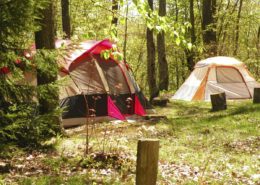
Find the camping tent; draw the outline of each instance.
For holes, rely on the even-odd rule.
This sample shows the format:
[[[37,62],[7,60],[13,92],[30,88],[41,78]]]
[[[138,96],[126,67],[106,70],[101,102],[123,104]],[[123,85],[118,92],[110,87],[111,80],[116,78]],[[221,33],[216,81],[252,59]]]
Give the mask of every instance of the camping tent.
[[[81,124],[85,122],[86,118],[93,115],[97,118],[107,116],[122,120],[128,115],[136,114],[141,116],[145,115],[145,99],[143,95],[135,81],[127,64],[123,61],[119,62],[112,56],[107,60],[101,57],[101,52],[112,50],[113,46],[109,40],[105,40],[101,41],[88,41],[75,45],[72,44],[67,41],[60,41],[56,43],[57,47],[66,44],[69,51],[68,53],[61,62],[63,67],[59,74],[60,79],[65,79],[65,84],[61,87],[60,96],[60,105],[65,110],[62,117],[64,126],[69,126]]]
[[[195,68],[188,78],[184,83],[178,90],[173,97],[173,99],[188,100],[188,101],[195,100],[203,100],[210,101],[210,94],[225,92],[227,99],[248,99],[253,97],[253,91],[254,87],[260,87],[260,85],[252,76],[247,69],[245,64],[241,62],[234,58],[228,57],[224,57],[220,56],[218,57],[214,57],[199,61],[195,66]]]

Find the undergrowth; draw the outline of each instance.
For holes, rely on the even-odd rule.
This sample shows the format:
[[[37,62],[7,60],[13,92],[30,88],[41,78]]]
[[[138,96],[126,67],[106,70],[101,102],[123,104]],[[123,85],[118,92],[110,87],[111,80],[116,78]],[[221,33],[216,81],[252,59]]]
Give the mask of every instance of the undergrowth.
[[[91,137],[90,144],[90,153],[86,156],[84,155],[85,145],[85,139],[84,126],[78,133],[78,131],[66,138],[59,138],[55,145],[56,151],[49,154],[29,154],[22,159],[18,159],[9,165],[19,175],[15,177],[5,172],[0,178],[0,184],[3,182],[14,182],[18,184],[135,184],[135,166],[137,142],[139,138],[158,138],[160,141],[160,154],[158,180],[158,184],[260,184],[259,160],[260,136],[259,130],[260,122],[260,105],[253,104],[249,101],[243,101],[239,102],[233,101],[228,102],[228,109],[224,111],[214,112],[210,112],[211,106],[209,103],[199,102],[186,102],[177,101],[169,103],[166,108],[157,108],[158,114],[167,116],[167,119],[155,122],[145,121],[133,123],[104,123],[94,127],[97,129]],[[25,164],[22,170],[17,168],[22,164]],[[34,173],[35,169],[42,170],[38,173]],[[28,167],[34,164],[36,169]],[[34,161],[38,161],[36,165]]]

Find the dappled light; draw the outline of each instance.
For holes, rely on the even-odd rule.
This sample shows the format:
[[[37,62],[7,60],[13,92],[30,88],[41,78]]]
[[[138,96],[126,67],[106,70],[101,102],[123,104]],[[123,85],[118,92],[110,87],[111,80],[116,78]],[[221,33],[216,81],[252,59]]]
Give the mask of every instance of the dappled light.
[[[260,55],[260,0],[220,0],[55,0],[0,0],[0,185],[127,185],[207,185],[214,184],[228,185],[235,184],[256,185],[260,184]]]

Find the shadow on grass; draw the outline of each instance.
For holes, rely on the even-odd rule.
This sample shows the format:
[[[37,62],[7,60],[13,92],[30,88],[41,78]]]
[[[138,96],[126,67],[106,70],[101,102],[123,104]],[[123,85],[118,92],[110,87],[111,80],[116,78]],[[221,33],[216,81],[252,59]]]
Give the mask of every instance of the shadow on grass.
[[[259,120],[260,118],[260,104],[253,104],[249,101],[243,102],[228,102],[228,108],[229,109],[215,112],[212,113],[210,103],[200,102],[193,102],[175,101],[177,102],[172,102],[171,106],[168,108],[172,108],[176,110],[176,115],[169,119],[173,127],[178,127],[183,128],[188,126],[193,127],[197,127],[205,125],[211,125],[211,123],[215,123],[220,124],[222,123],[227,124],[234,120],[240,120],[235,116],[246,116],[254,118],[257,113],[259,113]]]
[[[172,108],[178,111],[176,112],[177,116],[189,117],[203,113],[204,113],[208,112],[210,108],[209,109],[209,104],[202,102],[192,102],[176,101],[177,102],[173,102],[169,108]]]

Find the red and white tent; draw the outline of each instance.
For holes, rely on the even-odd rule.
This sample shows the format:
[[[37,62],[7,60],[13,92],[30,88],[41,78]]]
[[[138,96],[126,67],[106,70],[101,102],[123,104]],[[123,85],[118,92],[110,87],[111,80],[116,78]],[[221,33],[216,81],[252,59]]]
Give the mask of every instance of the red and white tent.
[[[86,117],[93,116],[97,118],[107,116],[122,120],[125,120],[126,116],[134,114],[141,115],[141,116],[145,115],[145,99],[134,79],[126,63],[122,61],[118,61],[112,56],[107,60],[101,57],[101,52],[114,48],[112,43],[108,40],[101,41],[87,41],[74,45],[68,41],[57,41],[57,48],[64,44],[69,48],[67,54],[61,62],[63,67],[59,74],[59,77],[65,79],[65,84],[61,87],[60,96],[60,105],[65,110],[63,114],[63,122],[64,126],[71,126],[85,123]]]
[[[83,124],[85,123],[87,117],[91,117],[95,116],[95,119],[105,118],[106,121],[109,117],[121,120],[125,120],[127,116],[135,114],[142,116],[146,114],[145,109],[147,106],[147,102],[134,79],[128,66],[124,61],[117,61],[113,55],[110,55],[109,59],[102,58],[100,54],[107,50],[114,50],[115,46],[108,40],[98,41],[87,41],[75,44],[68,40],[56,40],[56,48],[64,48],[64,56],[58,62],[62,69],[59,71],[58,78],[64,81],[60,87],[59,99],[60,97],[60,105],[64,110],[62,117],[62,122],[65,127]],[[35,71],[24,72],[24,79],[18,82],[19,85],[28,84],[33,85],[37,85],[36,75]],[[28,58],[32,58],[36,51],[34,46],[23,54]],[[7,67],[0,68],[0,73],[12,77],[12,74]]]

